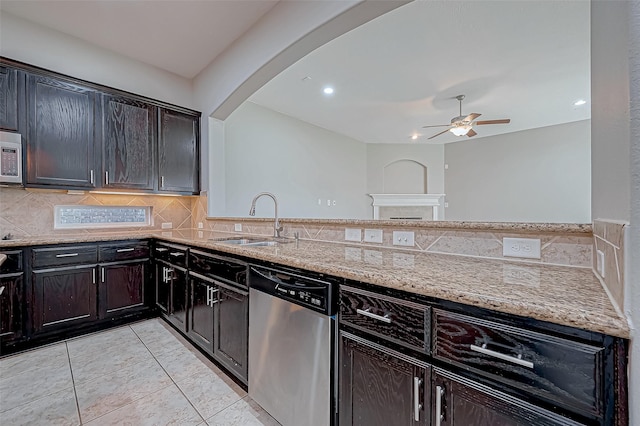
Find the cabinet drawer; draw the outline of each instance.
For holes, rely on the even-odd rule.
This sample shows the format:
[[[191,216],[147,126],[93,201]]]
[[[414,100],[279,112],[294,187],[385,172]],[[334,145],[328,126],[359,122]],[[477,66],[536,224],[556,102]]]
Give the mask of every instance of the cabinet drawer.
[[[603,410],[601,374],[604,348],[589,345],[459,314],[434,309],[433,354],[434,358],[449,362],[517,388],[556,404],[600,416]]]
[[[0,253],[6,255],[7,257],[0,267],[0,274],[6,274],[19,272],[23,271],[22,250],[4,250],[0,252]]]
[[[190,250],[189,255],[189,270],[213,279],[222,279],[234,284],[239,285],[243,287],[247,287],[247,264],[237,260],[215,255],[197,250]]]
[[[187,256],[188,248],[183,246],[176,245],[163,243],[159,243],[155,245],[153,253],[154,258],[157,259],[163,260],[174,265],[186,268],[187,260]]]
[[[126,260],[148,258],[149,256],[149,247],[147,242],[132,242],[130,243],[100,244],[99,249],[99,258],[100,262],[108,262]]]
[[[83,245],[81,246],[68,246],[48,248],[36,248],[32,249],[32,267],[35,269],[39,268],[54,267],[76,264],[93,263],[97,263],[97,245]]]
[[[429,329],[430,308],[414,303],[350,287],[342,287],[340,299],[340,322],[402,345],[410,347],[423,352],[429,352]]]

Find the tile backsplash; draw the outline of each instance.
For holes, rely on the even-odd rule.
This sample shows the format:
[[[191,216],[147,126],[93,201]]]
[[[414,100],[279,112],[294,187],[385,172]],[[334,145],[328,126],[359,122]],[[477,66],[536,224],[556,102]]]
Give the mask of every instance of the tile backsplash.
[[[358,221],[342,224],[312,220],[307,222],[297,219],[293,221],[280,220],[284,227],[283,236],[292,237],[296,231],[301,239],[345,243],[345,228],[359,228],[363,230],[371,227],[383,230],[383,243],[359,243],[363,246],[390,248],[435,253],[452,254],[487,258],[506,259],[515,262],[539,263],[591,268],[593,260],[593,236],[589,228],[582,232],[565,232],[557,231],[537,232],[533,231],[466,229],[444,228],[437,226],[430,227],[428,222],[421,226],[404,227],[391,225],[375,226],[370,221],[359,224]],[[234,232],[234,224],[242,223],[243,233],[273,236],[273,220],[210,218],[205,223],[205,229],[221,232]],[[503,257],[503,237],[520,238],[539,238],[541,242],[541,259],[519,259]],[[415,235],[415,247],[393,246],[392,233],[398,231],[413,231]]]
[[[160,230],[163,223],[171,223],[173,229],[187,229],[193,227],[192,218],[193,206],[198,204],[198,197],[180,196],[176,197],[166,196],[143,195],[94,194],[88,192],[84,194],[70,194],[66,192],[56,191],[29,190],[3,187],[0,191],[0,236],[11,234],[16,238],[99,232],[104,232],[104,228],[95,227],[82,229],[54,229],[54,208],[61,205],[68,206],[145,206],[151,207],[151,225],[145,226],[121,228],[128,232],[140,230]],[[117,227],[110,226],[109,231],[118,231]]]
[[[539,238],[541,242],[541,259],[508,259],[514,262],[540,263],[592,268],[593,260],[594,237],[589,226],[584,229],[563,231],[556,229],[552,231],[539,231],[540,227],[534,224],[528,229],[518,226],[512,229],[508,226],[488,226],[486,230],[481,226],[455,226],[443,227],[441,222],[424,222],[410,226],[390,225],[388,221],[383,225],[369,221],[324,221],[320,220],[282,219],[284,227],[283,236],[293,237],[295,232],[303,239],[329,242],[344,243],[345,228],[374,228],[383,230],[383,243],[361,243],[362,246],[400,248],[392,245],[392,232],[396,230],[413,231],[415,235],[415,246],[400,249],[434,253],[441,253],[502,259],[502,241],[503,237],[526,238]],[[148,226],[122,228],[108,227],[109,231],[150,231],[162,229],[162,223],[172,223],[172,229],[184,229],[197,228],[201,222],[204,230],[234,233],[234,224],[241,223],[243,227],[242,233],[273,236],[273,221],[263,219],[249,219],[207,218],[207,195],[168,197],[170,196],[99,194],[89,193],[81,194],[0,187],[0,237],[10,233],[16,238],[85,233],[104,232],[105,228],[67,229],[54,229],[54,209],[55,205],[130,206],[151,206],[152,225]],[[617,242],[606,250],[620,249],[623,241],[615,226],[610,226],[606,237]],[[608,266],[618,273],[606,275],[605,280],[610,280],[622,273],[620,259],[616,267]],[[615,262],[615,255],[607,256],[608,262]],[[614,283],[612,293],[619,294]],[[597,230],[601,229],[602,225],[596,225]]]
[[[597,255],[594,255],[593,268],[597,275],[601,278],[614,301],[621,310],[624,309],[624,236],[629,224],[625,222],[596,219],[593,225],[593,230],[595,253],[600,251],[604,257],[604,261],[600,272],[598,272]]]

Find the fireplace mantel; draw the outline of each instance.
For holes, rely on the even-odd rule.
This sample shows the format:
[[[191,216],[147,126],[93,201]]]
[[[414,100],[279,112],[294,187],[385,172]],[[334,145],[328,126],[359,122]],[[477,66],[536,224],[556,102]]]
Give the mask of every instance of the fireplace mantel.
[[[434,221],[444,220],[444,206],[445,194],[369,194],[373,199],[373,219],[379,219],[380,214],[379,207],[432,207]]]

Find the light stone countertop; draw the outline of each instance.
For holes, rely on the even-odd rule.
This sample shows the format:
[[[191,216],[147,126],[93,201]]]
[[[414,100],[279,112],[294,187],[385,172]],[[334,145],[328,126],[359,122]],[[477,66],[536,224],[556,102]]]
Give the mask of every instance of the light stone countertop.
[[[630,331],[626,319],[618,314],[599,281],[590,269],[557,266],[452,255],[436,254],[384,248],[372,245],[352,245],[303,240],[274,246],[239,246],[210,240],[214,238],[227,237],[231,234],[196,230],[167,232],[135,233],[117,233],[109,232],[4,241],[0,242],[0,248],[43,244],[74,243],[141,238],[158,238],[169,242],[186,244],[304,269],[377,285],[521,316],[629,339]]]

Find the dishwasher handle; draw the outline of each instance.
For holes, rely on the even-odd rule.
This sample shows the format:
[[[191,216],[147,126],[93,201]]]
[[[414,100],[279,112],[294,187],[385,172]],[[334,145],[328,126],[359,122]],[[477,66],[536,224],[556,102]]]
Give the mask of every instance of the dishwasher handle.
[[[278,287],[288,288],[295,289],[320,290],[327,288],[323,286],[311,286],[298,284],[294,284],[286,283],[277,277],[270,274],[268,275],[261,272],[251,266],[251,270],[265,279],[277,284]]]

